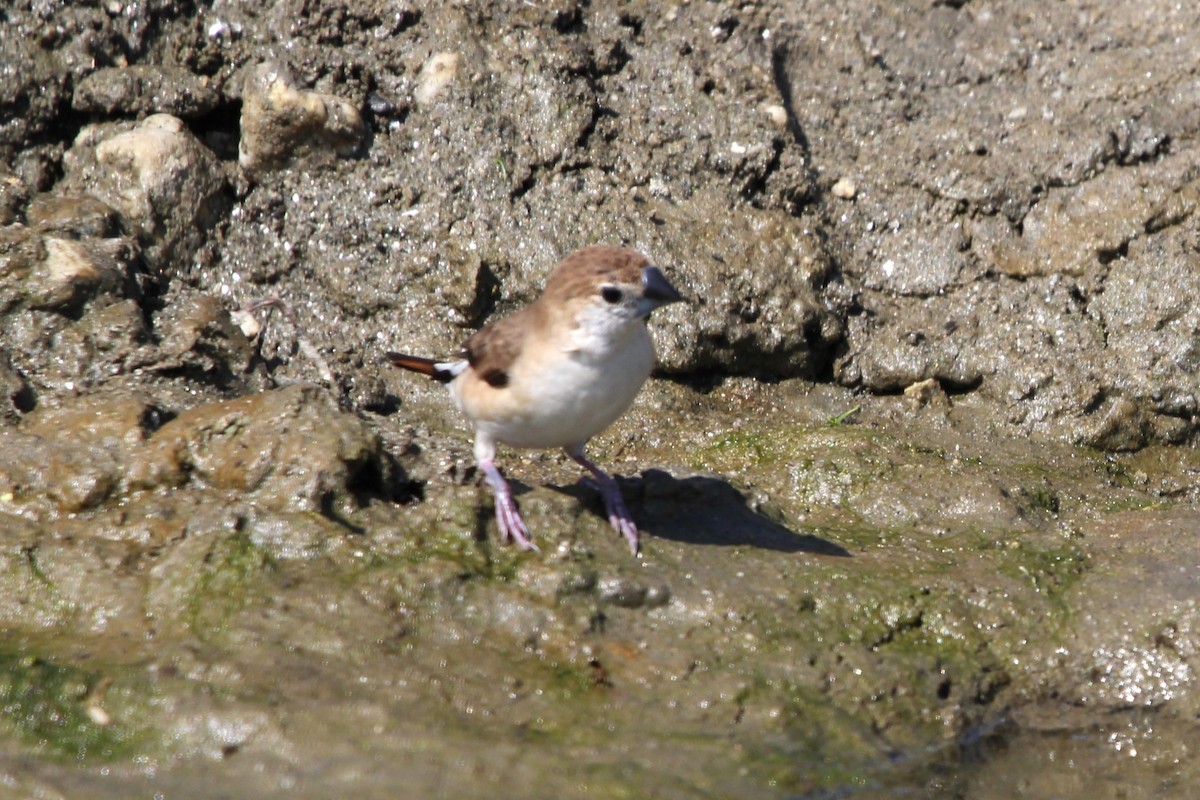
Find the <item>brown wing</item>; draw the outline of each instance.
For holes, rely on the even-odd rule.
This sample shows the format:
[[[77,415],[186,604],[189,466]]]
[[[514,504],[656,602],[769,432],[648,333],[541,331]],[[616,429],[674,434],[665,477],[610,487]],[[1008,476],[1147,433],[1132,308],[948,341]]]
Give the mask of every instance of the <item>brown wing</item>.
[[[491,323],[467,339],[464,348],[468,362],[473,370],[486,382],[493,387],[500,388],[507,385],[512,364],[520,354],[528,326],[522,323],[522,318],[531,312],[528,307],[510,316]]]
[[[649,263],[643,254],[628,249],[604,246],[592,246],[574,252],[560,262],[551,275],[541,298],[510,316],[489,324],[468,339],[464,347],[467,360],[476,374],[494,388],[507,386],[512,365],[521,353],[527,331],[543,329],[553,316],[547,308],[561,307],[572,299],[586,296],[594,292],[601,281],[607,280],[640,286],[642,268]]]

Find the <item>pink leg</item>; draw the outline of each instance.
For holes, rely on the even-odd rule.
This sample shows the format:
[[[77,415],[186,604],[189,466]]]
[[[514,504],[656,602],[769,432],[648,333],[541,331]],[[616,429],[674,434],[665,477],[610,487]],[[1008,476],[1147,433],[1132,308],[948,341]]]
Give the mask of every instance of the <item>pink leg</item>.
[[[496,518],[502,542],[512,538],[522,550],[535,550],[539,549],[530,541],[529,532],[517,508],[508,484],[490,459],[478,463],[494,493]]]
[[[616,532],[622,535],[628,543],[633,554],[637,555],[639,548],[638,530],[625,504],[615,479],[602,470],[581,453],[567,452],[570,456],[593,475],[598,484],[604,500],[610,523]]]

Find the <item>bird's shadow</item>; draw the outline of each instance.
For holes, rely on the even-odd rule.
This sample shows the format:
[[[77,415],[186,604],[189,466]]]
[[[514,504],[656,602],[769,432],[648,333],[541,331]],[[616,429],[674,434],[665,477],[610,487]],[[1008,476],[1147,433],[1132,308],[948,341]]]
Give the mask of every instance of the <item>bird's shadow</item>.
[[[662,470],[648,469],[638,479],[619,479],[621,489],[640,528],[651,536],[696,545],[751,547],[788,553],[800,552],[826,556],[850,557],[852,553],[840,545],[815,535],[798,533],[750,507],[745,497],[725,480],[707,476],[677,478]],[[577,497],[598,513],[604,512],[599,493],[585,483],[560,489]]]

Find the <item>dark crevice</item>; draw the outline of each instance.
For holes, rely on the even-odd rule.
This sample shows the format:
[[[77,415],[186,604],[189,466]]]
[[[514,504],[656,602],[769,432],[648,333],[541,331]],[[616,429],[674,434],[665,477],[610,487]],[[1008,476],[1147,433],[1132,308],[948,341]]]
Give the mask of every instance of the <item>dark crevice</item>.
[[[219,104],[206,114],[187,119],[187,124],[193,134],[203,142],[223,161],[234,161],[238,155],[238,142],[240,135],[241,102],[226,102]]]
[[[510,199],[517,200],[521,198],[531,190],[536,185],[537,181],[536,175],[538,168],[532,166],[529,172],[509,193]]]
[[[642,34],[643,26],[643,21],[638,17],[633,15],[628,12],[622,12],[619,17],[619,24],[629,30],[634,38],[638,37]]]
[[[616,113],[606,109],[597,103],[593,103],[592,108],[592,113],[587,122],[581,129],[574,144],[574,149],[575,153],[585,152],[588,148],[588,143],[595,132],[601,118],[606,115],[615,117]]]
[[[1084,406],[1082,410],[1083,416],[1097,412],[1110,397],[1109,392],[1103,388],[1099,388],[1093,395],[1089,401]]]
[[[791,78],[787,70],[789,59],[789,54],[785,46],[778,46],[772,51],[771,62],[772,77],[780,96],[785,111],[787,123],[787,130],[794,140],[806,153],[810,152],[810,145],[800,125],[795,111],[793,99],[793,88]]]
[[[755,175],[741,187],[740,193],[743,198],[757,207],[761,208],[762,198],[767,189],[767,184],[771,177],[778,171],[783,151],[783,143],[777,139],[772,142],[772,158],[759,173]]]
[[[923,610],[918,610],[913,616],[898,620],[885,631],[882,637],[867,645],[870,651],[892,642],[905,633],[922,628],[923,622]]]
[[[470,303],[463,313],[466,320],[466,328],[480,328],[493,313],[500,295],[500,280],[492,264],[484,262],[480,266],[476,273],[473,296]]]
[[[586,30],[580,5],[571,5],[565,8],[556,9],[551,24],[552,29],[560,34],[583,34]]]
[[[244,392],[249,391],[247,383],[248,375],[224,360],[219,360],[219,365],[209,366],[197,363],[192,363],[180,365],[172,364],[165,366],[150,365],[144,369],[165,380],[178,380],[202,387],[211,387],[223,392]],[[282,367],[283,361],[277,359],[267,370],[268,374]]]
[[[966,395],[978,390],[983,382],[983,377],[978,377],[967,381],[963,381],[935,374],[915,377],[912,383],[918,383],[928,380],[935,380],[944,393],[950,396],[959,396]],[[911,384],[904,385],[872,386],[867,390],[870,395],[881,397],[894,397],[902,395]]]
[[[9,397],[13,407],[21,414],[27,414],[33,411],[37,406],[37,395],[28,383],[22,381],[21,386]]]
[[[969,394],[979,389],[983,382],[982,376],[978,376],[966,381],[962,381],[942,376],[935,376],[943,390],[948,395],[953,396]]]
[[[985,667],[984,674],[980,679],[981,683],[977,688],[973,700],[977,705],[986,706],[991,704],[1003,689],[1010,685],[1011,679],[1005,670],[995,670]]]
[[[148,436],[152,434],[168,422],[173,419],[176,415],[167,410],[154,406],[148,406],[143,412],[139,420],[139,427]]]
[[[360,536],[366,534],[366,529],[359,525],[347,519],[340,511],[336,502],[337,497],[332,491],[322,496],[320,500],[321,515],[343,527],[351,533]],[[362,500],[356,497],[361,504]]]
[[[1119,259],[1123,259],[1127,256],[1129,243],[1125,240],[1117,248],[1101,250],[1097,252],[1097,260],[1102,265],[1107,265]]]

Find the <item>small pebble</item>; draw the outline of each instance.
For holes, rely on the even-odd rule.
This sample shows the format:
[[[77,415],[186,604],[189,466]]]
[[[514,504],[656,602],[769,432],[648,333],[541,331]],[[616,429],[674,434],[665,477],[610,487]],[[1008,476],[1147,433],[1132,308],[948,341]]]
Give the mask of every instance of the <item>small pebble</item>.
[[[88,705],[86,708],[86,713],[90,720],[96,725],[102,727],[106,727],[112,725],[112,718],[104,708],[98,705]]]
[[[830,192],[836,197],[840,199],[850,200],[855,198],[857,193],[857,187],[853,180],[845,177],[840,177],[833,185]]]
[[[777,128],[783,129],[787,127],[788,119],[786,110],[782,105],[776,104],[769,104],[762,107],[762,111]]]
[[[396,107],[394,103],[378,94],[372,92],[367,97],[367,105],[371,112],[377,115],[384,116],[388,116],[396,112]]]
[[[432,55],[422,69],[417,79],[417,85],[414,91],[414,98],[418,104],[425,105],[434,101],[454,81],[457,74],[460,59],[458,54],[453,52],[443,52]]]
[[[254,339],[261,331],[261,324],[252,313],[242,310],[238,310],[231,313],[231,319],[238,327],[248,339]]]

